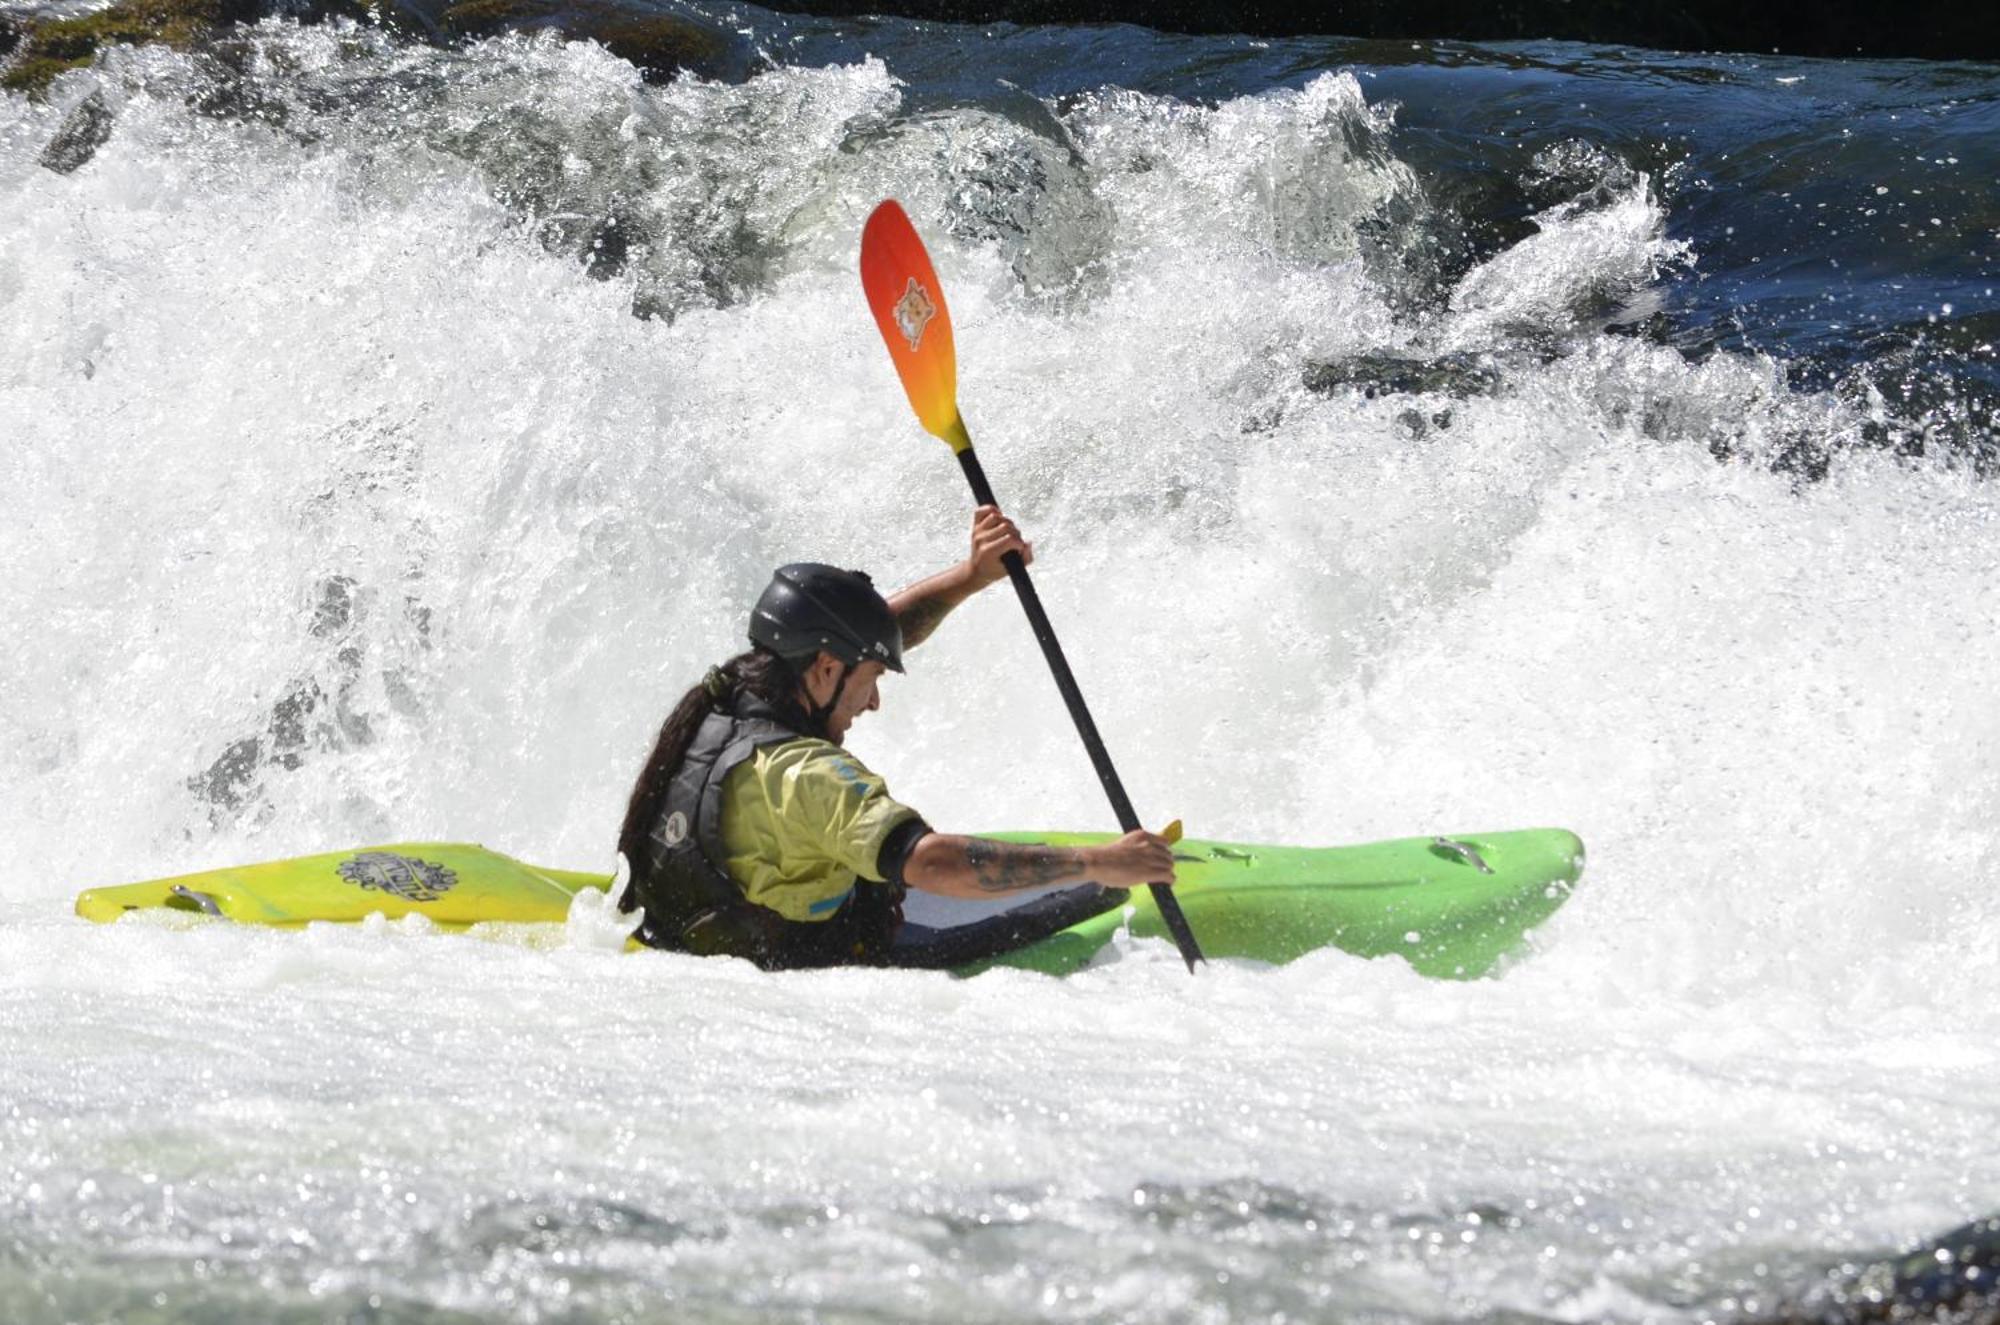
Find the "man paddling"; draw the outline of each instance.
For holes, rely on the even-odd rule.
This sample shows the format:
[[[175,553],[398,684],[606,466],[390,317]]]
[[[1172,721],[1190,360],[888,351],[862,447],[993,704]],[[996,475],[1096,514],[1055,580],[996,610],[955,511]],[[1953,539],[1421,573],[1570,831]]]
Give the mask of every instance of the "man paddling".
[[[1073,848],[1007,843],[933,831],[916,811],[889,798],[885,784],[840,745],[855,717],[880,707],[879,682],[961,602],[1006,576],[1001,559],[1012,551],[1031,562],[1032,549],[995,506],[975,511],[969,558],[884,600],[864,574],[811,563],[780,567],[750,615],[750,650],[708,671],[667,717],[631,795],[618,846],[632,873],[619,905],[643,913],[637,936],[651,946],[706,955],[735,955],[772,969],[893,963],[905,888],[962,898],[985,898],[1055,885],[1093,883],[1115,888],[1173,881],[1173,856],[1167,841],[1141,830],[1103,846]]]

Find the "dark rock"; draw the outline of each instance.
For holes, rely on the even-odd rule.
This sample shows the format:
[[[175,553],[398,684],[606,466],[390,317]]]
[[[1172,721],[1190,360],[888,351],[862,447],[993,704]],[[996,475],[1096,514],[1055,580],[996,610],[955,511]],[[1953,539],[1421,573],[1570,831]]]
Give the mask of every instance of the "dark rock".
[[[734,76],[742,72],[734,43],[717,31],[691,21],[665,15],[621,12],[608,5],[574,7],[565,18],[566,35],[596,40],[614,54],[638,67],[649,81],[662,82],[684,72],[707,78]]]
[[[0,87],[40,95],[61,72],[89,64],[105,45],[159,43],[186,50],[225,27],[255,19],[261,14],[260,0],[122,0],[108,8],[78,17],[30,20],[12,63],[0,77]]]
[[[42,166],[58,174],[71,173],[89,161],[111,135],[115,117],[100,92],[94,91],[70,111],[39,157]]]
[[[1889,1276],[1888,1298],[1904,1306],[1907,1318],[1933,1320],[1950,1311],[1963,1319],[2000,1320],[2000,1216],[1964,1225],[1896,1262]]]
[[[290,122],[290,106],[270,92],[254,71],[257,52],[252,42],[238,38],[224,38],[209,45],[194,57],[201,76],[187,103],[198,114],[217,119],[256,122],[280,128]]]
[[[1264,0],[774,0],[771,8],[830,16],[882,14],[941,21],[1026,24],[1120,22],[1186,33],[1240,33],[1265,37],[1307,35],[1483,41],[1564,40],[1688,51],[1740,51],[1815,56],[1865,56],[1977,60],[2000,59],[2000,28],[1988,6],[1955,0],[1862,0],[1838,6],[1745,5],[1736,0],[1353,0],[1307,5],[1276,5]]]
[[[1755,1319],[1756,1325],[1990,1325],[2000,1324],[2000,1215],[1962,1226],[1911,1252],[1864,1265],[1846,1265],[1833,1272],[1830,1285],[1792,1308]]]
[[[158,42],[179,50],[210,47],[230,28],[275,12],[310,23],[339,18],[375,24],[417,40],[451,40],[511,30],[523,32],[552,28],[575,40],[591,40],[639,67],[651,82],[664,82],[685,71],[707,78],[745,78],[755,62],[747,43],[717,24],[611,0],[460,0],[441,9],[417,0],[122,0],[115,5],[74,18],[0,19],[0,57],[9,61],[0,77],[0,88],[40,96],[59,73],[89,65],[103,47]],[[253,106],[241,114],[270,119],[271,106]],[[69,165],[72,170],[89,158],[86,151]]]
[[[1392,395],[1438,393],[1461,399],[1495,394],[1502,380],[1498,369],[1469,355],[1453,354],[1431,359],[1411,359],[1381,353],[1307,365],[1302,382],[1312,392],[1329,395],[1345,389],[1357,390],[1369,398]],[[1441,426],[1448,426],[1448,414]]]
[[[570,39],[595,41],[640,69],[649,82],[665,82],[684,72],[710,78],[741,76],[745,60],[736,40],[721,29],[687,17],[622,6],[607,0],[458,0],[442,10],[438,23],[443,36],[482,37],[502,31],[557,30]]]
[[[307,674],[296,677],[270,709],[258,731],[231,741],[205,770],[186,779],[184,785],[205,808],[212,826],[261,820],[271,809],[265,786],[271,777],[299,770],[318,757],[372,744],[376,738],[375,725],[365,705],[368,653],[363,637],[370,611],[368,595],[353,577],[338,573],[322,581],[307,624],[308,637],[317,642],[321,663]],[[393,666],[377,673],[393,708],[414,712],[403,670]],[[429,610],[413,598],[403,600],[403,615],[421,642],[429,639]]]
[[[637,226],[620,215],[613,214],[594,221],[589,236],[583,246],[585,271],[595,279],[608,280],[620,274],[624,269],[641,232]]]

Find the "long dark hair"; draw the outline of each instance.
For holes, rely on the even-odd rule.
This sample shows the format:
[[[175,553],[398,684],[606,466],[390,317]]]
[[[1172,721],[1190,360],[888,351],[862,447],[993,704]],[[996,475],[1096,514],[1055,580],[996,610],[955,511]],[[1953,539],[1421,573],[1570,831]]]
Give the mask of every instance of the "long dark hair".
[[[730,710],[740,692],[750,694],[768,703],[801,732],[823,734],[797,701],[799,677],[790,665],[776,655],[759,647],[735,656],[708,673],[703,680],[688,690],[663,722],[654,747],[634,785],[617,844],[635,875],[647,868],[649,855],[644,846],[664,803],[671,780],[701,724],[710,713]]]

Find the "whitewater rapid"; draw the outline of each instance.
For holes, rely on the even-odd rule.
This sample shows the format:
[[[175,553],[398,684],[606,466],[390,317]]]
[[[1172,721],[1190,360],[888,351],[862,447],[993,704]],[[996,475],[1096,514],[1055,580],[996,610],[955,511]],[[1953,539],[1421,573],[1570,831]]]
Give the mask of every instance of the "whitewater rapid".
[[[2000,810],[2000,497],[1972,465],[1872,446],[1866,394],[1799,388],[1780,357],[1745,349],[1694,357],[1630,329],[1702,268],[1657,171],[1608,168],[1471,263],[1421,245],[1448,205],[1398,151],[1398,113],[1347,70],[1208,102],[1113,86],[1079,97],[952,105],[913,95],[890,55],[654,88],[599,48],[511,38],[440,53],[353,29],[268,25],[258,79],[285,116],[201,114],[187,56],[124,51],[43,103],[0,102],[0,663],[0,1314],[9,1319],[658,1319],[1697,1320],[1792,1300],[1838,1265],[2000,1209],[2000,905],[1989,895]],[[288,934],[139,917],[102,929],[67,914],[79,888],[379,841],[470,840],[551,865],[605,869],[628,785],[667,706],[734,641],[771,565],[811,557],[908,582],[963,554],[968,504],[948,452],[916,429],[863,307],[853,265],[861,217],[893,194],[929,239],[953,307],[964,411],[998,493],[1037,545],[1036,579],[1141,814],[1212,838],[1311,844],[1553,823],[1589,843],[1584,886],[1500,978],[1452,985],[1329,952],[1278,970],[1225,962],[1189,980],[1169,947],[1142,941],[1075,979],[852,971],[770,977],[734,963],[620,954],[588,931],[485,942],[389,924]],[[955,614],[853,735],[854,749],[944,829],[1112,826],[1016,605],[997,590]],[[110,140],[70,174],[39,159],[86,95],[116,111]],[[609,207],[647,240],[593,275],[588,219]],[[1355,365],[1425,365],[1428,389],[1363,390]]]

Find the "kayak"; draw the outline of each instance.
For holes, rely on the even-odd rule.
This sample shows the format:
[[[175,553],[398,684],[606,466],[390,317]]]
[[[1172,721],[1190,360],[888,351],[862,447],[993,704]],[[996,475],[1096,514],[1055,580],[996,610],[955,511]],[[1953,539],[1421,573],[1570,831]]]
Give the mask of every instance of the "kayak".
[[[1567,899],[1581,877],[1585,853],[1578,837],[1562,829],[1409,838],[1329,849],[1186,840],[1177,843],[1177,897],[1207,956],[1283,963],[1328,947],[1366,958],[1398,956],[1423,976],[1468,980],[1488,974]],[[535,866],[473,844],[406,843],[297,858],[84,891],[75,902],[78,916],[108,923],[136,910],[164,909],[200,913],[239,923],[283,927],[419,915],[450,931],[479,925],[563,923],[579,893],[610,887],[608,875]],[[1046,891],[1010,905],[955,901],[914,893],[892,963],[973,973],[998,965],[1062,976],[1087,966],[1121,936],[1167,937],[1166,927],[1147,890],[1119,891],[1088,885]],[[1116,840],[1113,833],[1007,832],[982,836],[1079,847]]]

